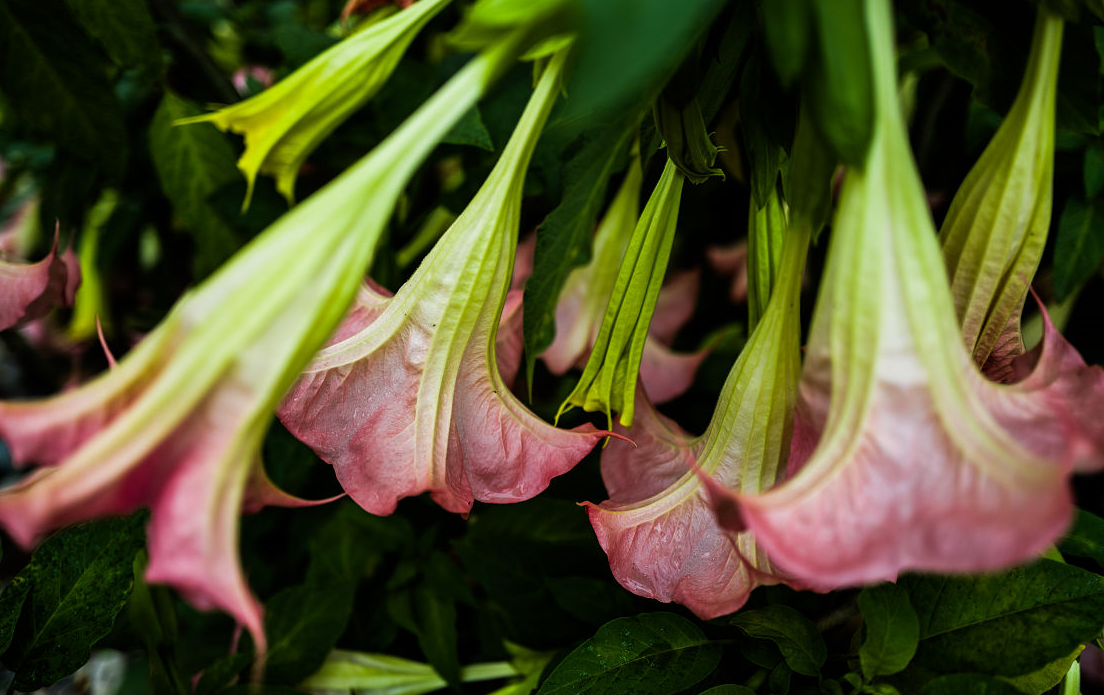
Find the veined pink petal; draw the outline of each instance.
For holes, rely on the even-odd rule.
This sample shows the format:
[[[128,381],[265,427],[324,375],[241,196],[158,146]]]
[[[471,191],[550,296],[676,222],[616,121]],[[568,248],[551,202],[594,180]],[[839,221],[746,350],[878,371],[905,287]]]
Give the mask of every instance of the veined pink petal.
[[[640,369],[640,382],[650,399],[656,403],[663,403],[681,395],[691,386],[698,368],[711,351],[710,347],[691,353],[676,353],[659,341],[649,337],[644,344]]]
[[[55,232],[54,244],[46,258],[33,264],[17,263],[0,260],[0,329],[21,325],[44,315],[53,307],[71,305],[80,281],[79,264],[75,263],[75,257],[69,249],[60,257],[57,252],[58,237]]]

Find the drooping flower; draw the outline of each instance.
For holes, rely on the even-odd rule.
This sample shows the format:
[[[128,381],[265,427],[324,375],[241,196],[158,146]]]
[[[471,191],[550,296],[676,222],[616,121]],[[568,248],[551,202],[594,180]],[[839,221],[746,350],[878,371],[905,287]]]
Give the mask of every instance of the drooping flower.
[[[634,229],[621,260],[598,333],[579,382],[560,408],[561,413],[571,407],[580,407],[587,411],[602,411],[612,421],[611,411],[620,412],[619,421],[626,428],[633,423],[635,392],[649,326],[654,313],[674,237],[684,176],[669,158],[661,176]]]
[[[512,39],[473,59],[377,148],[311,198],[278,220],[199,287],[185,295],[156,329],[109,372],[74,391],[39,402],[0,404],[0,431],[17,463],[33,462],[45,466],[0,493],[0,522],[21,545],[30,546],[52,529],[81,520],[147,506],[151,509],[149,580],[174,585],[199,607],[217,607],[230,613],[252,633],[261,652],[265,647],[260,607],[248,589],[237,556],[238,515],[244,509],[267,503],[299,503],[271,488],[259,464],[259,448],[276,404],[348,307],[396,201],[418,164],[514,58],[519,44]]]
[[[422,0],[410,7],[378,22],[373,23],[320,54],[272,87],[249,99],[208,114],[179,120],[178,124],[210,122],[223,131],[228,130],[244,135],[246,148],[237,165],[249,182],[244,206],[249,204],[257,175],[263,173],[275,176],[277,188],[289,201],[293,201],[295,181],[301,165],[322,140],[379,91],[395,69],[412,40],[426,23],[451,0]]]
[[[354,333],[344,332],[315,357],[280,408],[279,416],[289,430],[332,465],[345,491],[368,512],[391,514],[399,499],[429,490],[434,500],[449,511],[468,513],[474,501],[505,502],[525,500],[545,489],[551,478],[572,468],[605,434],[588,425],[570,431],[554,428],[526,409],[505,386],[496,364],[495,337],[510,281],[519,223],[523,177],[540,131],[555,98],[566,50],[551,58],[506,148],[480,191],[393,298],[379,298],[378,313]]]
[[[702,437],[690,438],[677,424],[656,412],[642,391],[637,390],[637,423],[625,432],[640,448],[613,441],[602,453],[602,474],[611,499],[588,509],[592,524],[619,583],[635,593],[665,601],[681,602],[705,620],[734,611],[744,604],[754,587],[784,581],[802,587],[778,572],[750,532],[742,531],[730,536],[717,522],[710,504],[719,489],[755,494],[770,488],[785,471],[800,364],[798,299],[809,236],[808,229],[794,229],[787,236],[777,284],[761,320],[728,376],[711,423]]]
[[[35,263],[26,263],[15,259],[9,251],[0,249],[0,330],[22,325],[41,317],[56,306],[71,306],[81,281],[80,264],[70,247],[58,255],[58,230],[55,231],[52,247],[45,258]],[[9,223],[9,228],[5,235],[14,238],[15,228],[33,219],[36,206],[25,205]]]
[[[979,365],[985,365],[992,355],[1001,364],[1010,355],[1024,352],[1020,332],[1020,316],[1026,292],[1044,250],[1052,211],[1056,95],[1064,21],[1041,5],[1038,9],[1035,32],[1023,82],[1011,108],[993,138],[956,193],[940,231],[939,238],[951,283],[952,294],[965,345]]]
[[[994,137],[957,192],[939,235],[966,346],[991,380],[1017,384],[1049,402],[1052,427],[1067,429],[1067,437],[1079,448],[1074,462],[1080,469],[1104,469],[1104,420],[1098,414],[1104,410],[1104,369],[1089,366],[1055,328],[1042,306],[1044,331],[1041,344],[1027,355],[1021,333],[1021,316],[1025,296],[1044,249],[1052,211],[1055,110],[1063,21],[1040,5],[1028,67],[1018,95]]]
[[[634,156],[619,190],[594,235],[592,256],[589,263],[570,272],[558,299],[555,315],[556,332],[554,340],[540,356],[552,374],[563,375],[573,368],[583,369],[596,337],[616,280],[618,265],[628,245],[636,223],[642,173],[638,160]],[[683,271],[675,274],[661,287],[640,362],[640,380],[653,403],[661,403],[681,395],[690,387],[698,367],[708,354],[708,348],[691,353],[678,353],[669,347],[680,329],[691,318],[696,302],[699,279],[697,271]],[[522,287],[532,271],[536,237],[532,236],[519,245],[512,283],[514,287]]]
[[[729,524],[745,523],[775,563],[800,578],[835,586],[894,578],[900,570],[975,571],[998,568],[1029,559],[1054,540],[1068,523],[1072,508],[1067,479],[1075,452],[1064,435],[1043,418],[1048,405],[1025,388],[990,384],[974,366],[962,344],[924,195],[898,108],[891,13],[888,0],[868,0],[864,4],[875,79],[875,130],[864,164],[847,172],[841,193],[803,371],[796,427],[817,434],[814,451],[790,464],[797,472],[783,484],[760,495],[738,495],[739,521],[729,514]]]

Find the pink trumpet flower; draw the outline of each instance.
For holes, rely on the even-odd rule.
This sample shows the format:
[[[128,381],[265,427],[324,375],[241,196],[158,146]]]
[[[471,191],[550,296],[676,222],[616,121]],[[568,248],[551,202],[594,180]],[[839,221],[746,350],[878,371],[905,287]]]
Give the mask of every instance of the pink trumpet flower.
[[[182,297],[166,318],[113,369],[76,390],[38,402],[0,404],[0,432],[17,463],[34,462],[44,467],[0,492],[0,524],[25,548],[55,528],[83,520],[150,507],[148,581],[172,585],[199,607],[226,610],[252,633],[259,654],[266,650],[261,607],[248,588],[237,554],[239,514],[265,504],[303,504],[273,488],[260,465],[259,450],[274,409],[309,359],[337,325],[349,305],[406,182],[437,143],[515,57],[519,45],[512,38],[472,59],[371,153],[302,204],[279,219],[202,284]]]
[[[81,279],[79,262],[70,246],[60,256],[57,251],[59,231],[55,230],[54,240],[50,251],[44,259],[35,263],[25,263],[12,260],[0,253],[0,330],[23,325],[43,316],[56,306],[72,306]]]
[[[798,426],[820,435],[808,457],[790,462],[796,471],[786,482],[760,495],[736,495],[737,515],[728,514],[729,525],[746,524],[775,563],[798,578],[824,586],[842,586],[895,578],[904,569],[955,572],[992,570],[1027,561],[1056,539],[1069,522],[1072,506],[1067,481],[1076,451],[1048,414],[1049,404],[1025,387],[996,385],[984,379],[963,346],[924,195],[898,106],[890,2],[867,0],[865,7],[874,73],[876,116],[872,140],[863,165],[847,172],[840,196],[825,272],[809,339],[798,404]]]
[[[732,489],[751,495],[772,487],[784,473],[800,364],[798,299],[809,236],[808,230],[794,230],[786,239],[782,272],[767,309],[727,379],[710,425],[703,436],[692,439],[670,419],[658,414],[638,387],[637,419],[632,429],[622,430],[639,446],[637,450],[621,442],[611,442],[602,455],[602,475],[611,499],[588,508],[592,524],[618,582],[638,595],[684,604],[705,620],[740,609],[756,586],[784,582],[803,587],[780,573],[747,530],[730,536],[716,521],[710,502]]]
[[[519,223],[523,177],[541,129],[556,96],[566,50],[559,51],[550,60],[502,156],[480,191],[393,298],[379,298],[375,316],[363,316],[365,327],[330,344],[315,357],[280,408],[279,417],[291,431],[333,466],[344,489],[360,506],[375,514],[393,513],[399,499],[429,490],[434,500],[449,511],[468,513],[474,501],[509,502],[527,499],[542,491],[553,477],[569,470],[606,434],[588,425],[572,430],[556,429],[527,410],[506,387],[496,364],[495,338],[510,282]]]

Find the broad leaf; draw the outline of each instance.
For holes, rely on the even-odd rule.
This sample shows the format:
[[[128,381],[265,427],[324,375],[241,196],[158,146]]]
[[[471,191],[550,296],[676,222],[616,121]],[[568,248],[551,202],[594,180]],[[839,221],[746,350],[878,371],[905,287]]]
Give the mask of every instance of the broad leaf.
[[[101,43],[113,61],[122,66],[139,66],[151,71],[160,66],[161,47],[158,42],[157,31],[145,0],[66,0],[69,9],[87,32]]]
[[[973,695],[1023,695],[1022,692],[1007,682],[993,677],[974,674],[957,674],[939,677],[931,681],[920,691],[920,695],[962,695],[966,693]]]
[[[197,278],[206,276],[236,251],[242,242],[228,222],[219,215],[209,202],[211,195],[222,186],[242,180],[235,164],[236,157],[225,137],[209,124],[198,124],[174,128],[173,120],[200,114],[200,109],[167,90],[150,126],[150,152],[163,189],[179,219],[196,244],[194,271]]]
[[[755,695],[755,691],[745,686],[732,684],[725,684],[712,687],[702,692],[698,695]]]
[[[345,580],[324,587],[294,586],[280,593],[267,602],[266,619],[266,632],[269,639],[269,646],[266,659],[266,680],[275,683],[297,684],[319,668],[343,631],[352,613],[353,582]]]
[[[1089,558],[1095,561],[1100,567],[1104,568],[1104,520],[1084,510],[1079,510],[1072,526],[1067,532],[1059,547],[1060,552],[1065,555]]]
[[[804,675],[817,676],[827,657],[827,649],[823,639],[812,622],[796,610],[786,605],[776,604],[759,609],[740,612],[729,621],[752,637],[770,640],[777,645],[789,667],[794,671]]]
[[[113,178],[120,175],[126,160],[127,145],[120,105],[100,66],[103,62],[95,47],[73,19],[62,0],[0,0],[0,46],[4,47],[0,64],[0,89],[5,97],[5,105],[11,107],[27,125],[57,143],[59,147],[85,160],[89,168],[98,168]]]
[[[1104,259],[1104,202],[1086,201],[1077,197],[1071,197],[1066,203],[1059,220],[1054,258],[1055,292],[1058,299],[1063,299],[1076,287],[1088,279]]]
[[[913,664],[939,673],[976,672],[1013,676],[1031,672],[1068,653],[1081,643],[1096,637],[1104,626],[1104,577],[1062,563],[1043,559],[1031,565],[995,575],[950,577],[910,576],[902,579],[899,584],[906,589],[920,622],[920,644]]]
[[[892,583],[865,588],[859,595],[858,604],[863,617],[865,634],[859,653],[863,674],[869,680],[880,675],[891,675],[904,669],[915,654],[919,639],[919,624],[917,615],[909,602],[908,592]]]
[[[144,514],[75,527],[56,534],[43,543],[19,575],[30,587],[17,628],[10,646],[3,656],[5,666],[16,673],[13,687],[22,691],[32,691],[54,682],[71,673],[88,660],[91,647],[110,632],[116,615],[125,605],[132,589],[134,557],[144,544]]]
[[[596,634],[574,650],[555,668],[538,691],[538,695],[564,695],[584,692],[595,695],[632,692],[636,695],[657,695],[678,692],[692,686],[707,676],[719,663],[722,645],[708,640],[698,627],[685,619],[670,613],[652,613],[618,619],[604,625]]]

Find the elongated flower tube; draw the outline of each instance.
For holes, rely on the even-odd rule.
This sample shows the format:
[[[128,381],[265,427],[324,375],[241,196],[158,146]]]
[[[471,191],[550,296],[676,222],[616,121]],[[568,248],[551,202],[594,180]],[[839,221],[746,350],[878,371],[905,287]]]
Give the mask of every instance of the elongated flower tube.
[[[980,571],[1026,561],[1052,542],[1068,523],[1072,509],[1067,480],[1074,453],[1064,434],[1044,418],[1048,405],[1026,389],[992,384],[976,369],[962,343],[922,187],[911,154],[897,99],[891,8],[887,0],[865,0],[875,82],[875,129],[865,161],[845,176],[810,336],[799,394],[797,429],[819,435],[812,453],[789,462],[796,473],[784,483],[760,495],[737,495],[739,515],[725,514],[732,527],[745,523],[774,562],[797,577],[825,587],[893,579],[901,570]]]
[[[53,245],[45,258],[35,263],[23,263],[0,256],[0,330],[22,325],[44,315],[56,306],[72,306],[81,279],[80,266],[71,248],[59,255],[57,251],[58,239],[56,230]]]
[[[786,236],[775,289],[761,319],[728,376],[709,427],[701,437],[691,439],[677,424],[656,412],[638,389],[636,425],[625,431],[640,448],[613,441],[602,453],[602,475],[611,499],[588,507],[590,520],[618,581],[632,592],[663,601],[681,602],[705,620],[740,609],[756,586],[785,581],[747,530],[731,536],[717,524],[710,503],[718,489],[754,494],[771,488],[783,475],[787,460],[800,366],[798,301],[809,236],[808,229],[792,229]]]
[[[660,179],[638,221],[622,258],[597,337],[579,382],[560,408],[560,413],[574,406],[589,411],[603,411],[612,423],[611,410],[620,413],[619,423],[628,428],[633,422],[636,385],[649,327],[656,305],[674,237],[682,188],[685,177],[669,158]]]
[[[1055,106],[1064,21],[1040,4],[1026,72],[1015,101],[995,135],[955,195],[939,235],[951,283],[953,300],[965,343],[978,365],[984,365],[995,350],[1000,354],[1024,352],[1019,328],[1020,314],[1026,292],[1044,249],[1051,217],[1055,127]]]
[[[375,514],[391,514],[401,498],[427,491],[446,510],[467,513],[474,501],[507,502],[528,499],[546,488],[551,478],[572,468],[605,434],[588,425],[572,431],[556,429],[527,410],[504,385],[496,364],[495,336],[509,286],[518,230],[524,174],[543,124],[556,97],[565,51],[551,58],[506,148],[480,191],[393,298],[381,298],[378,313],[362,329],[328,345],[314,359],[282,405],[278,416],[291,431],[333,466],[344,490],[363,508]]]
[[[16,462],[33,462],[46,466],[0,493],[0,524],[23,546],[33,545],[49,530],[85,519],[150,507],[148,580],[173,585],[199,607],[225,609],[252,633],[261,653],[265,648],[261,608],[247,587],[237,556],[238,513],[268,502],[297,503],[268,485],[259,463],[258,451],[274,408],[303,367],[340,320],[350,302],[405,183],[434,146],[513,60],[519,48],[514,38],[473,59],[375,150],[301,205],[279,219],[200,286],[183,297],[160,324],[110,372],[69,393],[38,402],[0,404],[0,431]]]
[[[584,266],[572,270],[566,279],[556,306],[556,336],[552,343],[540,356],[552,374],[561,375],[573,368],[585,366],[616,281],[619,265],[636,225],[642,173],[638,159],[634,156],[623,182],[595,233],[591,261]],[[708,353],[708,349],[690,353],[679,353],[668,348],[678,331],[692,315],[697,296],[698,272],[686,271],[674,275],[661,287],[641,358],[640,380],[652,402],[661,403],[682,394],[692,383],[696,370]],[[533,244],[524,249],[519,248],[519,262],[515,263],[514,284],[524,283],[532,269]]]
[[[776,190],[772,191],[763,207],[758,207],[752,195],[749,207],[749,229],[747,249],[748,274],[751,280],[748,285],[749,330],[753,330],[766,308],[779,269],[782,244],[781,239],[786,230],[786,214]]]
[[[243,207],[248,207],[257,175],[263,173],[275,176],[277,189],[292,203],[294,199],[294,186],[301,165],[322,140],[379,91],[389,78],[415,36],[451,0],[421,0],[412,6],[363,29],[320,54],[272,87],[251,98],[211,113],[179,120],[178,124],[210,122],[221,130],[230,130],[245,136],[245,150],[237,165],[247,179],[248,187]]]

